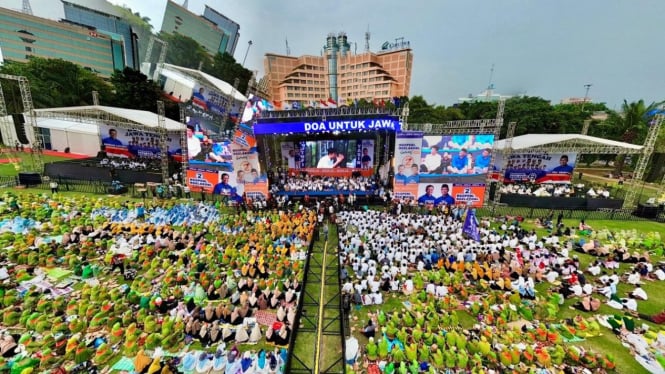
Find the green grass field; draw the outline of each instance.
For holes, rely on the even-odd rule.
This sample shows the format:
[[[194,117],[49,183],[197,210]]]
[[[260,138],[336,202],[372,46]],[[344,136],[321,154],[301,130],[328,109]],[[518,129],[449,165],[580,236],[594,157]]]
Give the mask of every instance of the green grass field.
[[[0,163],[0,177],[12,177],[17,176],[19,172],[26,171],[34,171],[34,162],[33,155],[28,153],[13,153],[11,154],[0,154],[0,159],[13,159],[13,162],[5,163]],[[42,155],[41,157],[44,164],[52,162],[67,160],[67,158],[63,157],[47,155]],[[17,159],[13,158],[17,156]]]
[[[599,352],[610,352],[616,357],[617,373],[648,373],[633,358],[629,351],[611,331],[601,326],[602,336],[589,338],[579,344],[584,347]],[[359,339],[362,348],[368,340],[360,333],[369,316],[380,309],[387,310],[402,309],[406,298],[401,295],[387,294],[384,299],[384,304],[380,306],[364,306],[358,309],[352,309],[351,322],[352,333]],[[595,229],[606,229],[614,231],[627,230],[634,230],[639,233],[658,232],[665,239],[665,224],[649,221],[613,220],[587,220],[586,223]],[[658,297],[665,292],[665,283],[649,281],[642,286],[650,297],[648,301],[639,301],[638,312],[648,315],[652,315],[665,310],[665,298]],[[298,357],[307,363],[307,367],[313,367],[315,360],[314,353],[317,342],[317,333],[301,333],[296,338],[294,350]],[[338,337],[324,336],[321,340],[321,370],[325,369],[341,356],[341,344]],[[313,282],[306,285],[307,292],[314,297],[329,300],[337,290],[326,285],[321,293],[321,282]],[[573,317],[579,313],[590,316],[590,314],[569,309],[576,299],[569,299],[562,306],[557,317],[561,320]],[[336,260],[337,239],[335,230],[331,229],[327,250],[326,263]],[[87,196],[97,198],[140,201],[128,195],[112,196],[71,192],[61,192],[66,196]],[[458,312],[461,328],[469,328],[476,322],[475,317],[465,311]],[[545,229],[537,228],[533,219],[527,219],[522,224],[525,229],[535,229],[540,236],[548,234]],[[323,260],[324,241],[315,243],[315,249],[312,257],[319,261]],[[580,259],[582,269],[585,269],[595,257],[580,253],[575,253]],[[665,328],[643,319],[636,319],[637,325],[645,324],[651,329],[657,331]],[[621,298],[633,288],[621,282],[617,290]],[[9,189],[16,193],[50,193],[41,189],[31,189],[25,190]],[[600,309],[599,314],[613,314],[617,311],[604,304]],[[564,222],[566,226],[576,226],[579,222],[579,218],[565,218]],[[546,283],[541,283],[536,286],[539,293],[545,293],[550,286]],[[314,316],[319,312],[305,305],[305,313]],[[631,265],[622,263],[618,273],[623,273],[630,269]],[[651,260],[655,262],[664,259],[653,255]],[[593,277],[587,276],[588,281],[594,281]],[[301,318],[301,326],[306,323]]]

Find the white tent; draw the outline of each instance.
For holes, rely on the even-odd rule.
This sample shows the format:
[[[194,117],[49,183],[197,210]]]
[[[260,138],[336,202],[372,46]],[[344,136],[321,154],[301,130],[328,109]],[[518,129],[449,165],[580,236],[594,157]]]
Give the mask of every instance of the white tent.
[[[68,121],[46,118],[37,118],[37,126],[44,137],[45,142],[50,144],[50,149],[62,152],[68,147],[71,153],[95,156],[100,148],[100,138],[97,125],[93,124]]]
[[[622,148],[627,150],[634,151],[629,153],[639,153],[643,148],[643,146],[584,135],[578,134],[526,134],[528,135],[517,136],[512,139],[512,149],[516,151],[531,149],[540,149],[546,151],[551,147],[562,148],[568,146],[579,146],[605,148],[609,149],[614,148]],[[500,153],[505,148],[506,138],[496,142],[495,147]]]
[[[62,107],[58,108],[36,109],[35,112],[37,117],[53,118],[67,120],[71,120],[82,123],[98,123],[96,122],[109,123],[118,126],[125,125],[124,128],[133,128],[139,130],[143,129],[147,131],[157,131],[159,127],[158,115],[152,112],[130,109],[102,106],[89,105],[91,106]],[[165,117],[165,127],[168,132],[182,132],[186,130],[186,125]]]
[[[235,100],[243,103],[248,100],[244,95],[237,90],[230,84],[222,80],[212,76],[199,70],[187,68],[169,64],[164,64],[161,74],[170,77],[167,72],[178,72],[183,73],[187,76],[199,80],[204,81],[211,85],[214,89],[227,96],[232,96]],[[170,92],[166,88],[165,91]]]

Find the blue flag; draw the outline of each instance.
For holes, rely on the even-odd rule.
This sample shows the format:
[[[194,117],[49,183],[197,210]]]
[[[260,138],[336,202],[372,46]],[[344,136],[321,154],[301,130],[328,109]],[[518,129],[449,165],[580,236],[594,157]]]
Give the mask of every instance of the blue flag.
[[[475,215],[475,211],[468,208],[465,221],[463,227],[463,233],[472,239],[479,242],[480,240],[480,235],[477,221]]]

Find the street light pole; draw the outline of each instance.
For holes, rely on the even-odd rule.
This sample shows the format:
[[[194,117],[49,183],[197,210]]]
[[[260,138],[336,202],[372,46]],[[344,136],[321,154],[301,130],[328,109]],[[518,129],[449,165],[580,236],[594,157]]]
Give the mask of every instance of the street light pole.
[[[243,60],[242,65],[244,68],[246,60],[249,50],[253,43],[250,39],[248,42],[248,46],[244,57]]]
[[[593,85],[591,84],[585,84],[584,86],[586,90],[582,105],[581,111],[583,112],[584,111],[584,107],[588,99],[588,95],[590,88]]]

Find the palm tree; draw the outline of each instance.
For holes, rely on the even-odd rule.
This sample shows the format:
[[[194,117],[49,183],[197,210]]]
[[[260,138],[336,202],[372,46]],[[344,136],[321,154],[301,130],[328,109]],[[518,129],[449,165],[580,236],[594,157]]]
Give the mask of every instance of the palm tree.
[[[612,114],[608,120],[613,133],[606,135],[613,136],[624,142],[636,144],[641,144],[645,139],[654,110],[661,106],[664,102],[653,102],[647,106],[642,98],[640,101],[628,103],[625,99],[623,102],[621,112]],[[617,157],[615,164],[615,172],[618,176],[622,171],[624,166],[625,156],[621,155]]]

